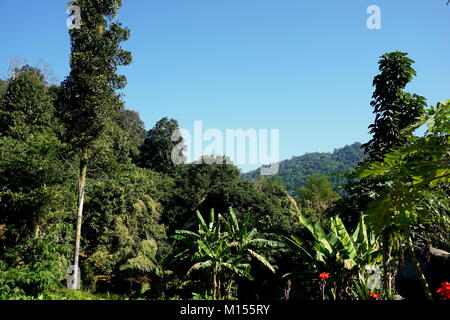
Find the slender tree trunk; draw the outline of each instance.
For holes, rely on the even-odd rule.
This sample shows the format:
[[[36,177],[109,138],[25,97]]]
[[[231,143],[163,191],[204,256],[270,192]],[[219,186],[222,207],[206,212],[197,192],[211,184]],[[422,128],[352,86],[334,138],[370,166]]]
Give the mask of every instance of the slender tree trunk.
[[[214,270],[213,279],[213,295],[214,299],[217,299],[217,279],[216,270]]]
[[[325,299],[325,294],[326,282],[328,282],[324,279],[321,279],[320,282],[320,293],[322,301],[326,300]]]
[[[383,287],[388,297],[391,296],[391,282],[389,266],[389,236],[388,231],[384,230],[383,233],[382,241],[383,259]]]
[[[40,231],[40,227],[39,223],[36,223],[35,228],[34,234],[34,238],[38,238],[39,236]]]
[[[226,296],[227,300],[231,300],[231,292],[234,281],[231,278],[227,286],[226,291]]]
[[[431,301],[433,298],[427,281],[425,277],[417,257],[416,253],[415,253],[413,244],[410,233],[409,231],[407,235],[408,248],[413,262],[415,266],[416,272],[420,282],[424,290],[425,295],[427,300]]]
[[[219,277],[217,282],[218,284],[218,292],[217,290],[218,295],[218,299],[220,299],[222,297],[221,292],[221,282]]]
[[[87,168],[87,151],[83,149],[80,161],[79,183],[78,198],[78,208],[77,221],[76,232],[75,251],[74,258],[73,281],[73,285],[72,289],[77,290],[79,287],[79,259],[80,249],[81,235],[81,231],[83,212],[84,200],[86,180]]]

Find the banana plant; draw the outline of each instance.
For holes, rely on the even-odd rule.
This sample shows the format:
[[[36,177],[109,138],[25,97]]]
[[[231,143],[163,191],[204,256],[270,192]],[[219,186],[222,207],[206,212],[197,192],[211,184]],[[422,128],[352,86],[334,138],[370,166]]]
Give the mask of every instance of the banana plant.
[[[268,261],[265,257],[255,250],[270,247],[281,247],[284,245],[277,241],[260,238],[256,229],[248,230],[248,224],[245,223],[240,226],[236,215],[233,209],[229,208],[229,213],[231,220],[230,222],[225,219],[219,214],[219,218],[223,223],[228,233],[233,241],[228,245],[232,248],[235,248],[236,253],[239,255],[249,255],[257,260],[274,273],[275,273],[275,269]]]
[[[348,232],[341,219],[337,216],[330,218],[328,228],[330,232],[325,232],[324,228],[320,222],[313,224],[304,216],[300,214],[300,221],[312,235],[315,238],[311,248],[302,240],[297,236],[292,236],[290,242],[300,249],[310,258],[315,261],[321,263],[326,264],[332,261],[342,264],[343,268],[351,270],[356,266],[365,266],[379,261],[380,250],[374,234],[368,232],[365,222],[365,216],[362,216],[357,226],[351,235]]]
[[[269,262],[257,249],[263,248],[269,246],[277,246],[283,244],[258,237],[258,232],[254,229],[249,231],[246,222],[241,226],[238,221],[235,212],[230,208],[229,214],[231,221],[220,214],[216,215],[213,209],[211,210],[208,224],[198,210],[196,213],[199,224],[198,231],[194,232],[187,230],[177,230],[174,238],[185,243],[186,249],[179,255],[184,256],[190,256],[193,263],[186,275],[191,276],[195,270],[203,270],[205,274],[212,276],[212,294],[215,299],[220,299],[224,297],[230,299],[232,290],[235,283],[235,278],[238,277],[254,280],[250,273],[250,261],[253,257],[274,273],[276,269]]]
[[[348,287],[352,286],[352,279],[356,277],[360,274],[365,274],[370,267],[378,264],[381,260],[381,252],[376,238],[373,233],[368,231],[365,222],[365,216],[361,216],[360,221],[351,235],[347,230],[341,219],[337,216],[330,218],[328,223],[325,227],[318,221],[313,224],[304,216],[300,215],[300,221],[313,237],[313,241],[306,241],[295,235],[291,236],[289,243],[299,250],[302,255],[310,262],[319,273],[324,270],[340,275],[335,278],[335,283],[339,282],[341,287],[346,287],[341,289],[348,293]],[[339,288],[335,288],[333,292],[336,294]]]

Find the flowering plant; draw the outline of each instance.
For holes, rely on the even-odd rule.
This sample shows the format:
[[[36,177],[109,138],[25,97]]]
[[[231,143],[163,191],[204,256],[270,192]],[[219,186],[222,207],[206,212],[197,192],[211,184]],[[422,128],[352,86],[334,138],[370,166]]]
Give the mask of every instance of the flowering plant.
[[[331,273],[321,272],[323,273],[319,274],[319,277],[321,280],[325,280],[329,278],[330,274]]]
[[[445,282],[441,283],[441,288],[439,288],[436,292],[444,297],[444,299],[450,299],[450,283],[448,282]]]
[[[369,294],[371,298],[375,299],[375,300],[379,299],[380,295],[379,297],[379,294],[372,292],[369,293]]]
[[[320,292],[322,300],[325,300],[325,290],[327,282],[328,277],[329,279],[330,273],[323,272],[319,274],[320,284]]]

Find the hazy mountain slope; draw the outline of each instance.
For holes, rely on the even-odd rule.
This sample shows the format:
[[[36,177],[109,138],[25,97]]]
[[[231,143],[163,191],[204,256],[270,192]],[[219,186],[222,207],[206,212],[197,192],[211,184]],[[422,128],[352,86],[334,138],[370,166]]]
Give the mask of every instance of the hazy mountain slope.
[[[288,191],[293,192],[297,187],[305,184],[307,176],[318,173],[325,174],[329,174],[342,173],[353,169],[364,158],[364,154],[361,148],[361,143],[357,142],[353,144],[337,149],[332,153],[308,153],[304,155],[285,160],[280,162],[280,169],[278,175],[285,181]],[[259,169],[243,174],[244,179],[252,180],[259,176],[260,169]],[[343,180],[336,178],[330,179],[335,183],[339,183]]]

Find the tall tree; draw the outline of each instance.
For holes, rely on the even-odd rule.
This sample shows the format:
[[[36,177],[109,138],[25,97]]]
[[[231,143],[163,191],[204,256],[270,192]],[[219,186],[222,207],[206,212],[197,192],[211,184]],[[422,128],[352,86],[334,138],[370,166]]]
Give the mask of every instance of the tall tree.
[[[1,99],[3,95],[6,90],[7,85],[7,81],[3,80],[0,80],[0,99]]]
[[[373,136],[369,142],[363,145],[365,152],[372,161],[382,161],[384,155],[392,148],[404,143],[405,137],[401,137],[401,131],[415,122],[415,121],[423,112],[426,102],[424,97],[414,94],[412,95],[403,91],[407,84],[412,80],[416,73],[412,66],[414,61],[408,58],[406,53],[396,51],[391,53],[384,54],[379,61],[379,66],[380,74],[374,78],[373,85],[375,88],[371,105],[374,109],[374,113],[376,116],[374,124],[369,126],[370,132]]]
[[[123,0],[75,0],[70,3],[79,7],[82,19],[80,28],[75,28],[70,30],[71,45],[70,74],[62,84],[62,101],[63,107],[62,117],[66,125],[66,135],[72,146],[79,153],[79,175],[78,206],[72,289],[79,289],[78,276],[78,271],[82,221],[87,169],[90,156],[97,148],[101,147],[101,138],[111,127],[123,105],[120,95],[115,91],[124,88],[126,84],[126,77],[117,74],[117,67],[131,64],[131,53],[122,49],[120,43],[129,39],[130,31],[115,20]]]
[[[414,61],[408,58],[406,53],[396,51],[391,53],[384,54],[379,61],[379,66],[380,74],[375,77],[373,83],[375,89],[371,104],[374,108],[374,112],[376,116],[374,124],[370,125],[370,132],[373,136],[371,140],[363,146],[367,155],[366,162],[371,161],[379,162],[383,161],[385,155],[393,148],[403,144],[413,137],[411,135],[402,135],[402,130],[410,126],[423,114],[426,101],[424,97],[404,92],[404,88],[412,80],[416,73],[412,66]],[[385,181],[374,179],[363,179],[353,191],[360,195],[363,207],[366,208],[368,203],[372,200],[376,200],[379,196],[385,192],[387,186]],[[384,286],[389,294],[391,291],[389,265],[389,239],[392,229],[392,225],[386,224],[382,231],[384,276]],[[375,190],[376,195],[368,198],[366,194],[368,189],[373,194]]]
[[[179,129],[178,121],[176,120],[165,117],[157,122],[153,129],[148,131],[147,136],[141,148],[141,165],[146,168],[159,172],[170,174],[174,174],[176,170],[176,165],[172,159],[172,154],[176,146],[183,142],[181,136],[177,141],[173,141],[172,137],[175,131]]]
[[[54,115],[53,101],[43,75],[39,69],[29,66],[25,66],[17,70],[15,77],[6,83],[7,84],[4,90],[4,94],[0,104],[0,133],[6,134],[15,138],[24,139],[31,131],[51,127],[51,123]]]
[[[120,113],[119,120],[119,126],[122,130],[121,139],[126,149],[126,153],[134,162],[138,162],[140,154],[140,148],[144,142],[146,135],[146,131],[144,125],[144,123],[141,119],[138,112],[131,110],[124,110]]]

